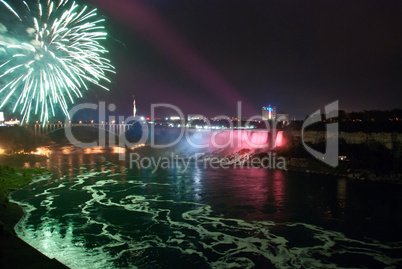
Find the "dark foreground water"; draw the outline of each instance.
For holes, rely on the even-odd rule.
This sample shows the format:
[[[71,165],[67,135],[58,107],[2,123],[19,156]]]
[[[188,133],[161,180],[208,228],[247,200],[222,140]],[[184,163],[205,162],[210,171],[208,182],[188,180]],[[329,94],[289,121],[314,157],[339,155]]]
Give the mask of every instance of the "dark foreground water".
[[[152,169],[129,169],[128,163],[118,161],[118,155],[102,149],[94,150],[79,150],[71,147],[60,149],[41,165],[51,170],[53,174],[36,179],[34,183],[12,194],[12,199],[26,208],[26,215],[15,228],[21,238],[48,256],[57,259],[71,268],[293,268],[402,268],[402,186],[355,182],[331,177],[297,174],[261,169],[210,169],[194,163],[185,172],[183,168],[161,169],[152,174]]]

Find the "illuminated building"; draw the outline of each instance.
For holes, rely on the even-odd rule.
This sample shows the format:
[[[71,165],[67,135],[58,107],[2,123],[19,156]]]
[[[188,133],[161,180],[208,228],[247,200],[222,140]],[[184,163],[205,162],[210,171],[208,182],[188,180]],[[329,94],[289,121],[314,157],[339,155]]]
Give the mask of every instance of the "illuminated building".
[[[267,107],[263,107],[262,110],[262,119],[265,120],[275,120],[276,118],[276,107],[271,107],[270,105]]]
[[[187,119],[189,122],[195,120],[204,120],[205,117],[203,115],[199,114],[188,114]]]
[[[5,125],[8,126],[12,126],[19,125],[21,124],[19,120],[14,120],[12,119],[9,121],[4,122]]]
[[[182,120],[181,117],[177,116],[171,116],[170,119],[172,121],[177,121]]]
[[[135,119],[137,109],[136,108],[136,104],[135,99],[133,94],[133,116]]]

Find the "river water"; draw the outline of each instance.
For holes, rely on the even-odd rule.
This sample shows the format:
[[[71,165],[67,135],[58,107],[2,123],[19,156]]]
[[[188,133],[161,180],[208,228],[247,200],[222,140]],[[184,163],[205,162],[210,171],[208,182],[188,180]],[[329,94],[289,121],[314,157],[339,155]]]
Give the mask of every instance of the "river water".
[[[128,161],[119,161],[116,151],[105,149],[84,150],[72,147],[64,147],[53,151],[50,158],[42,163],[30,164],[25,166],[44,166],[53,173],[38,178],[30,185],[13,193],[11,199],[24,207],[26,214],[16,227],[18,236],[51,258],[55,258],[72,268],[209,268],[402,268],[402,186],[350,181],[346,179],[254,168],[213,169],[192,162],[187,170],[177,166],[170,169],[146,169],[130,168]]]

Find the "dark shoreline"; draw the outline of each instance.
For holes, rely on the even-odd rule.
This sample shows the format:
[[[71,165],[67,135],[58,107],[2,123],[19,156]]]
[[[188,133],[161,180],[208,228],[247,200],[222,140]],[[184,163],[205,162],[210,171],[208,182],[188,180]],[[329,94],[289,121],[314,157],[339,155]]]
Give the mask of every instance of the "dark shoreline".
[[[51,259],[34,248],[17,236],[14,228],[25,214],[22,208],[18,204],[10,202],[8,199],[10,192],[17,188],[7,186],[7,180],[3,179],[8,178],[8,181],[17,180],[20,187],[30,183],[34,174],[27,169],[18,168],[18,165],[14,167],[10,167],[8,171],[3,171],[1,185],[2,183],[0,202],[0,268],[69,268],[64,265],[55,259]],[[1,157],[2,164],[6,163],[10,163],[10,160],[15,161],[14,158],[19,156],[3,156]],[[36,159],[36,157],[27,155],[19,157],[17,163],[23,159],[27,158]],[[1,168],[4,169],[9,166],[2,165]],[[24,175],[25,171],[27,171],[27,175]]]
[[[14,227],[24,215],[23,209],[18,205],[14,203],[8,202],[8,204],[2,206],[4,210],[0,215],[0,268],[68,268],[57,260],[49,258],[28,244],[17,236],[14,230]]]
[[[40,252],[28,244],[16,235],[14,228],[10,232],[9,227],[0,225],[0,268],[5,268],[69,268],[55,259],[51,259]],[[2,214],[0,221],[4,221],[3,217],[10,217],[6,220],[9,225],[14,223],[14,227],[22,217],[24,213],[22,209],[19,205],[12,203],[8,203],[8,214]]]

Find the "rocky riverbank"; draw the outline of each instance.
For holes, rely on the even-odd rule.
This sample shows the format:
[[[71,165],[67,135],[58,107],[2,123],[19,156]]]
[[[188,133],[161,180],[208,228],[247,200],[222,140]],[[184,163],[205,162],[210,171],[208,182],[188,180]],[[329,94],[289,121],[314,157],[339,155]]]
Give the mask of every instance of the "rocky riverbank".
[[[366,168],[352,160],[340,160],[338,167],[332,167],[312,157],[307,156],[303,157],[285,157],[280,155],[281,151],[263,151],[257,152],[246,149],[230,154],[224,154],[218,151],[203,155],[199,161],[204,163],[213,162],[214,167],[224,166],[227,167],[235,167],[239,168],[244,167],[258,167],[270,169],[284,170],[291,172],[314,174],[319,174],[331,176],[348,178],[354,180],[365,181],[382,182],[396,184],[402,184],[402,173],[398,173],[392,170],[390,171],[384,171]]]
[[[339,177],[344,177],[355,180],[364,181],[383,182],[395,184],[402,184],[402,174],[394,173],[391,172],[387,173],[381,173],[367,169],[353,168],[353,165],[347,162],[340,162],[339,167],[333,168],[322,163],[317,160],[309,158],[289,158],[287,161],[287,170],[293,172],[297,172],[313,174],[320,174]]]

